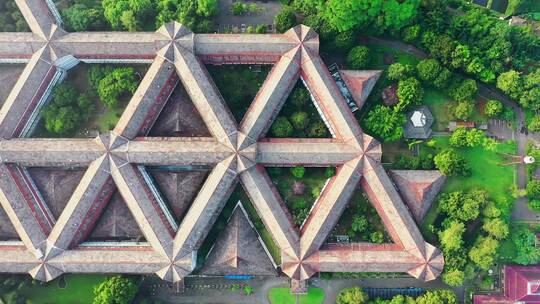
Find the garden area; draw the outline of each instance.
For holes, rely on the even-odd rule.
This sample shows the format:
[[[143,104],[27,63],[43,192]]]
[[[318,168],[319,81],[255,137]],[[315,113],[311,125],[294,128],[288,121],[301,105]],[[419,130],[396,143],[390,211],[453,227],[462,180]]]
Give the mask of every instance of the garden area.
[[[205,65],[208,71],[218,89],[232,113],[238,123],[240,123],[243,117],[268,75],[273,66],[267,65]]]
[[[271,304],[322,304],[325,296],[324,291],[320,288],[309,288],[307,295],[292,295],[290,292],[290,288],[285,287],[283,288],[271,288],[268,294],[268,298]]]
[[[81,64],[67,72],[69,77],[53,89],[51,100],[41,111],[40,120],[32,136],[37,137],[93,137],[100,133],[104,133],[114,128],[124,110],[147,70],[147,65],[119,66],[97,65]]]
[[[338,222],[326,242],[337,242],[337,237],[347,236],[351,243],[359,242],[384,243],[392,242],[380,217],[364,192],[359,186],[353,195],[345,211],[341,216]]]
[[[294,167],[290,168],[274,167],[267,167],[267,171],[272,181],[289,210],[293,218],[294,224],[299,228],[307,217],[312,207],[315,202],[320,195],[323,188],[328,179],[332,177],[335,173],[335,168],[331,167],[327,168],[313,167]]]

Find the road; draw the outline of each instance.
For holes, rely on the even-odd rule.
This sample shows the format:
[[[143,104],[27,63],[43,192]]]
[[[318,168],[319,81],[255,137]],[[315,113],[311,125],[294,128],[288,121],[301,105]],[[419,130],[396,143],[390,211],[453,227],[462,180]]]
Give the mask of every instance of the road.
[[[517,155],[525,155],[526,145],[530,139],[540,143],[540,134],[526,134],[519,132],[520,126],[526,126],[525,118],[525,114],[521,107],[514,101],[498,90],[480,82],[477,82],[480,96],[486,99],[496,99],[501,101],[505,106],[513,109],[516,116],[516,120],[518,124],[518,130],[514,132],[514,139],[517,145]],[[375,37],[368,37],[364,39],[368,44],[372,44],[386,46],[402,51],[422,59],[429,57],[423,50],[419,49],[412,45],[397,40]],[[530,211],[527,205],[528,199],[524,197],[516,200],[511,219],[523,221],[536,221],[540,220],[540,215]],[[517,186],[522,189],[526,187],[527,181],[527,173],[524,163],[517,165]]]

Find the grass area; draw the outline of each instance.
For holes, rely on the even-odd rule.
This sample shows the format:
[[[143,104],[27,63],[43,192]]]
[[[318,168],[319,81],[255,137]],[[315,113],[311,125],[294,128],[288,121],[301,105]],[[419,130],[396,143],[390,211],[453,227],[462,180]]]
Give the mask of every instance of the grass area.
[[[93,298],[93,291],[94,287],[104,281],[106,277],[105,275],[89,274],[65,274],[64,276],[67,284],[66,288],[62,289],[58,287],[59,278],[41,285],[32,286],[23,292],[33,304],[84,304],[91,303]]]
[[[308,295],[299,295],[298,297],[299,301],[297,303],[297,296],[291,294],[289,288],[272,288],[269,290],[268,297],[270,303],[275,304],[298,304],[296,303],[305,304],[316,304],[323,303],[324,297],[324,291],[319,288],[308,288]]]
[[[371,69],[386,69],[389,65],[384,63],[384,59],[385,55],[390,55],[394,57],[394,61],[404,64],[409,64],[415,66],[420,60],[415,56],[395,49],[390,47],[378,45],[368,45],[371,51],[372,59],[371,63],[369,67]]]
[[[207,69],[225,101],[228,105],[237,121],[240,122],[263,83],[271,69],[271,65],[263,65],[259,71],[251,65],[206,65]]]
[[[459,149],[459,153],[467,160],[471,168],[471,176],[465,177],[448,177],[442,192],[449,192],[461,190],[466,191],[471,189],[480,188],[485,189],[489,195],[491,199],[499,203],[511,202],[513,199],[509,193],[509,189],[515,182],[515,166],[501,166],[505,161],[503,157],[500,153],[515,153],[516,149],[515,143],[511,142],[503,142],[498,145],[496,151],[488,151],[480,147]],[[422,224],[422,230],[425,237],[432,240],[434,236],[429,230],[429,226],[435,222],[438,216],[438,207],[435,202],[426,215]],[[436,150],[429,148],[425,145],[421,146],[421,153],[431,153],[435,154],[439,151],[449,147],[449,136],[437,136],[433,138],[437,140]]]

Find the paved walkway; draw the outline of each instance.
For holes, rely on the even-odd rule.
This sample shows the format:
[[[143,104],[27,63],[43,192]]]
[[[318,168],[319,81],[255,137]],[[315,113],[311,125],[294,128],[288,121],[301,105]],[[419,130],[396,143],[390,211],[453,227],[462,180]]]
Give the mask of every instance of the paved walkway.
[[[167,303],[196,303],[203,304],[208,303],[217,304],[240,303],[269,303],[267,296],[270,289],[276,287],[289,287],[289,280],[283,277],[271,278],[256,278],[245,281],[233,281],[222,278],[193,278],[189,277],[186,282],[187,287],[185,292],[181,294],[174,294],[168,287],[158,288],[155,297]],[[439,280],[429,282],[423,282],[411,277],[405,277],[401,278],[386,278],[346,279],[338,279],[326,280],[318,278],[314,278],[310,279],[310,287],[314,287],[323,288],[325,295],[324,304],[333,304],[338,293],[344,288],[356,286],[378,288],[405,288],[409,287],[430,288],[449,288]],[[238,283],[243,284],[248,284],[253,287],[254,293],[249,296],[244,295],[241,289],[236,291],[231,291],[231,286]],[[462,299],[464,294],[464,288],[454,288],[458,298]]]
[[[513,109],[516,116],[516,120],[518,124],[517,131],[514,131],[513,137],[517,145],[517,155],[525,155],[526,145],[530,139],[540,144],[540,133],[531,134],[521,133],[521,127],[526,126],[525,119],[525,114],[521,107],[514,101],[500,91],[480,82],[477,82],[480,96],[486,99],[496,99],[501,101],[505,106]],[[427,58],[427,54],[414,46],[397,40],[375,37],[362,38],[367,43],[371,44],[388,46],[410,54],[422,59]],[[540,221],[540,216],[530,211],[527,205],[527,198],[521,198],[516,200],[511,219],[525,221]],[[526,188],[527,176],[525,165],[519,164],[517,167],[517,184],[519,188]]]

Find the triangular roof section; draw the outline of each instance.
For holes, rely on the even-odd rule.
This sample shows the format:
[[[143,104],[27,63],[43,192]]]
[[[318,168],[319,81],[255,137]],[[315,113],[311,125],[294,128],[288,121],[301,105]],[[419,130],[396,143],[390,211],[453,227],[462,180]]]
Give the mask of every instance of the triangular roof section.
[[[366,101],[371,91],[380,77],[383,71],[375,70],[370,71],[348,70],[338,70],[347,87],[351,93],[353,98],[357,104],[358,108],[361,108]]]
[[[218,237],[214,246],[208,254],[205,264],[201,270],[201,274],[206,275],[214,275],[218,276],[235,275],[277,276],[276,267],[269,253],[260,237],[259,237],[244,208],[240,202],[238,202],[229,219],[227,225]]]
[[[422,222],[425,215],[430,208],[437,195],[443,187],[446,177],[436,170],[390,170],[390,174],[399,191],[412,214],[418,224]]]

